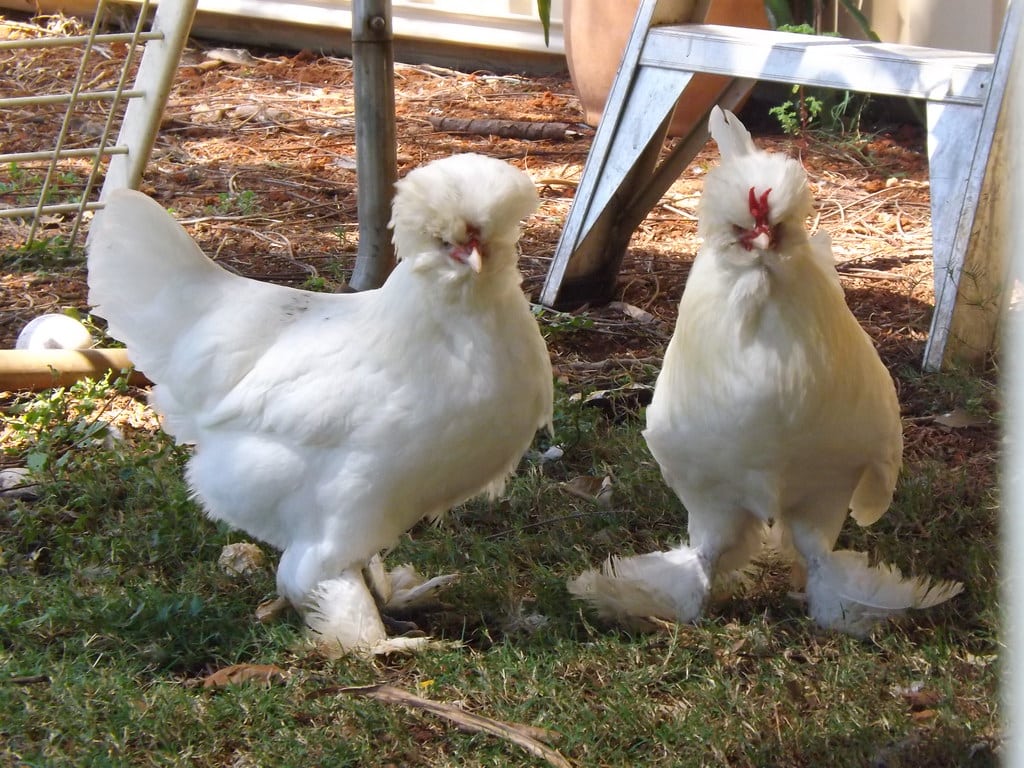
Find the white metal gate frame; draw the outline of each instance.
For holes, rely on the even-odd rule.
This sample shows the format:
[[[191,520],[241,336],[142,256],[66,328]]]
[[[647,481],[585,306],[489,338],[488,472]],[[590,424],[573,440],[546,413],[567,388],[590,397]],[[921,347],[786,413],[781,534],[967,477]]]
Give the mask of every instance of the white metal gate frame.
[[[52,149],[32,152],[0,153],[0,164],[49,161],[36,204],[28,207],[0,207],[0,218],[24,218],[30,221],[26,245],[34,241],[43,216],[47,214],[75,214],[68,243],[74,243],[85,213],[102,207],[102,201],[113,188],[137,187],[152,149],[177,66],[195,14],[197,0],[161,0],[147,32],[146,24],[151,6],[150,0],[142,0],[134,29],[130,32],[105,33],[101,31],[106,17],[107,0],[99,0],[89,32],[85,35],[69,35],[0,41],[0,50],[84,46],[74,81],[66,93],[32,96],[0,98],[0,120],[4,109],[42,104],[67,104],[63,120]],[[128,49],[116,87],[111,90],[83,90],[87,60],[98,44],[125,43]],[[74,203],[48,203],[60,160],[79,157],[92,158],[92,166],[79,200]],[[76,105],[86,101],[98,101],[108,104],[104,126],[95,144],[85,147],[65,148]],[[129,86],[128,79],[139,45],[145,43],[135,81]],[[104,159],[108,159],[104,183],[97,199],[92,200]],[[122,109],[124,116],[116,141],[110,141],[114,126]]]

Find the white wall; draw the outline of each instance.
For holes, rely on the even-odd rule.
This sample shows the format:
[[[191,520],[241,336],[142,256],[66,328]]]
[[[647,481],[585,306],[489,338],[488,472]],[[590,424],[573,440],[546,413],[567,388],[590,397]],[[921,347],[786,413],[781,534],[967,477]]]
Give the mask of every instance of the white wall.
[[[545,45],[542,27],[536,11],[536,0],[391,0],[396,60],[414,63],[430,63],[473,68],[542,73],[565,70],[562,30],[562,0],[552,0],[552,20],[549,44]],[[199,0],[192,35],[216,40],[290,49],[307,48],[342,54],[349,53],[353,0]],[[0,0],[0,7],[28,13],[49,13],[59,11],[89,18],[96,10],[96,0]],[[141,0],[121,0],[129,4]]]
[[[1006,8],[1006,0],[861,0],[861,8],[870,21],[873,29],[883,41],[958,50],[994,52],[998,43],[1002,23]],[[859,31],[846,12],[839,10],[841,33],[853,37],[860,37]]]

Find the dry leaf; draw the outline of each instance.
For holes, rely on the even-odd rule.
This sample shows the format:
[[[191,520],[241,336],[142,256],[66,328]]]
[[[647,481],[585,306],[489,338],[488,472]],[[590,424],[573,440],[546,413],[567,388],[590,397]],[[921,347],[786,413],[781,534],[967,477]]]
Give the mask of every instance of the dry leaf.
[[[203,688],[220,688],[250,682],[261,684],[268,687],[273,684],[281,684],[287,681],[289,676],[286,671],[274,665],[238,664],[220,669],[206,677],[203,682]]]
[[[239,105],[228,111],[229,116],[236,119],[266,123],[278,123],[285,122],[291,119],[290,113],[285,110],[261,104],[250,103]]]
[[[26,467],[12,467],[0,471],[0,497],[30,501],[38,498],[38,490],[39,484],[31,478],[31,471]]]
[[[957,408],[952,411],[934,417],[933,422],[949,429],[960,429],[986,426],[990,422],[986,418],[973,415],[961,408]]]
[[[290,608],[290,603],[286,598],[278,597],[271,600],[266,601],[257,606],[255,613],[255,617],[259,623],[263,623],[275,619]]]
[[[594,503],[603,508],[610,508],[612,504],[612,479],[610,475],[602,478],[592,476],[579,476],[562,484],[565,490],[578,497]]]
[[[244,575],[262,569],[265,563],[265,556],[261,548],[250,542],[239,542],[223,546],[218,561],[218,565],[222,571],[230,576]]]
[[[620,311],[629,317],[642,323],[652,323],[656,321],[655,316],[649,312],[626,302],[617,301],[608,303],[608,308]]]
[[[220,107],[205,103],[200,103],[191,107],[190,112],[190,118],[192,122],[203,124],[211,124],[221,121],[224,117],[226,110],[224,107]]]
[[[942,695],[933,689],[923,688],[917,688],[917,689],[906,691],[901,694],[903,699],[907,702],[912,710],[919,711],[928,710],[933,708],[939,704],[943,699]]]
[[[583,405],[592,405],[605,406],[609,401],[614,400],[622,401],[639,406],[644,406],[649,404],[653,395],[653,389],[650,385],[634,382],[618,388],[599,390],[590,393],[584,397],[574,395],[571,399],[582,399]]]
[[[241,48],[233,48],[221,47],[209,49],[205,54],[208,59],[236,65],[252,65],[256,63],[256,59],[251,54],[248,50]]]

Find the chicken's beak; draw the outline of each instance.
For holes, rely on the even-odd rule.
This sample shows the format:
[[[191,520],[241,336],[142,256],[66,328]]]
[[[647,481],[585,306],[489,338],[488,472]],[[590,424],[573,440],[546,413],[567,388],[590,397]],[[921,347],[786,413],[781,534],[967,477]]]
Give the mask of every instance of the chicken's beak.
[[[479,246],[474,246],[466,256],[464,261],[475,273],[479,274],[482,269],[482,257]]]
[[[474,238],[463,244],[450,246],[450,255],[452,259],[468,266],[474,273],[478,274],[482,271],[483,261],[482,247],[478,241]]]
[[[767,250],[771,244],[771,233],[767,231],[762,231],[749,241],[752,248],[762,251]]]

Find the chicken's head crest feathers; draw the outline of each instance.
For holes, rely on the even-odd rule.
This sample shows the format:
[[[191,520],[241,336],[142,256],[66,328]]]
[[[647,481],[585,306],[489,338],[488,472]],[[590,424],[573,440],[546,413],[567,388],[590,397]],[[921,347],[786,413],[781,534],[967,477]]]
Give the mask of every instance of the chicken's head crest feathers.
[[[415,269],[438,268],[445,279],[464,279],[474,272],[491,272],[515,266],[517,256],[515,246],[520,233],[520,222],[537,208],[538,198],[534,184],[526,173],[500,160],[476,154],[458,154],[441,159],[415,169],[397,182],[390,223],[398,260],[411,260]]]
[[[766,152],[757,148],[742,124],[732,113],[715,107],[711,117],[709,129],[721,148],[721,163],[707,174],[699,208],[698,234],[706,240],[716,240],[721,247],[735,243],[744,249],[771,247],[778,244],[781,229],[803,228],[804,221],[812,211],[813,205],[805,171],[798,161],[783,154]]]
[[[750,134],[736,116],[730,110],[723,110],[716,105],[712,110],[709,120],[709,132],[718,145],[722,160],[733,159],[758,151],[753,143]]]

